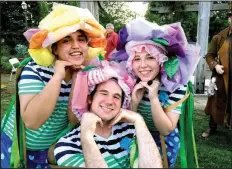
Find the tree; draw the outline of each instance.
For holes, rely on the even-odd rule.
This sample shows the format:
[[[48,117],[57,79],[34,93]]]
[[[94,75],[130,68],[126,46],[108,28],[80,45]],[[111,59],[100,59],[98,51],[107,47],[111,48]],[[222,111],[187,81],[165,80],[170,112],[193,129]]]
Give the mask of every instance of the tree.
[[[25,29],[25,23],[23,10],[21,7],[21,2],[15,1],[16,2],[11,1],[13,2],[2,1],[0,4],[1,10],[1,20],[5,22],[1,22],[0,28],[1,26],[1,41],[4,41],[4,44],[6,44],[11,48],[10,53],[13,54],[14,52],[13,50],[16,44],[16,42],[19,43],[25,44],[25,39],[22,34]]]
[[[227,19],[228,18],[227,15],[227,11],[215,11],[214,10],[213,15],[210,19],[209,32],[209,42],[212,38],[212,37],[221,31],[225,28],[229,26],[229,23]]]
[[[115,32],[118,32],[127,22],[135,17],[135,16],[134,12],[130,10],[126,2],[112,2],[107,1],[103,2],[100,2],[103,4],[104,8],[100,8],[102,7],[100,5],[99,16],[100,24],[104,26],[108,23],[112,23],[114,26]]]
[[[188,41],[196,41],[197,32],[198,16],[198,12],[185,12],[184,10],[186,6],[192,4],[192,2],[184,2],[181,1],[177,2],[150,2],[145,16],[147,20],[158,23],[159,25],[168,24],[176,22],[181,22],[181,24],[186,34]],[[226,15],[227,11],[213,11],[210,19],[209,32],[209,40],[211,40],[212,36],[217,33],[221,31],[222,29],[227,27],[229,25],[227,19]],[[169,8],[171,12],[169,13],[163,13],[161,14],[157,12],[152,12],[149,10],[153,7],[163,7],[161,6],[165,7],[169,7]],[[223,3],[221,2],[213,2],[216,3]]]
[[[197,12],[185,12],[184,10],[186,5],[191,4],[191,2],[182,2],[178,1],[180,2],[150,2],[148,6],[148,9],[145,15],[146,19],[152,22],[155,22],[160,25],[173,23],[177,22],[181,22],[181,24],[186,34],[187,39],[190,41],[196,41],[197,29],[197,25],[198,19]],[[164,13],[152,12],[149,10],[153,7],[169,7],[169,8],[171,12],[169,13]]]
[[[27,7],[26,11],[22,10],[21,3],[23,2],[17,1],[2,1],[0,2],[1,14],[1,20],[4,20],[4,22],[1,22],[0,29],[1,27],[1,44],[4,40],[4,43],[0,45],[6,45],[8,46],[10,50],[10,54],[15,54],[14,47],[18,44],[28,45],[28,43],[23,35],[23,31],[24,32],[29,28],[37,28],[39,24],[39,23],[51,10],[53,3],[57,1],[53,2],[39,1],[26,1]],[[80,3],[76,1],[71,2],[69,1],[58,1],[56,2],[59,3],[67,4],[75,6],[80,6]],[[25,17],[24,13],[25,14],[26,14],[27,21],[27,25],[26,26]]]

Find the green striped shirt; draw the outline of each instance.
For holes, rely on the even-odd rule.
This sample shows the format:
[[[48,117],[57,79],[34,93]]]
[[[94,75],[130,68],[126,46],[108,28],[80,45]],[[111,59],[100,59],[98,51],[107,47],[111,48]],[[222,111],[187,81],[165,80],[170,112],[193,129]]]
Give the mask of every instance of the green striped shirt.
[[[57,135],[58,135],[68,126],[67,110],[69,94],[71,90],[71,80],[68,84],[62,81],[60,93],[57,101],[56,105],[52,114],[46,122],[37,130],[33,130],[26,128],[26,141],[27,149],[32,150],[41,150],[49,148],[56,140]],[[34,61],[28,63],[24,68],[20,77],[18,85],[19,91],[19,95],[32,94],[39,94],[43,89],[52,77],[54,73],[54,67],[44,67],[37,65]],[[15,118],[13,114],[11,118]]]
[[[151,104],[148,96],[148,92],[146,89],[143,97],[138,106],[138,107],[137,111],[142,115],[150,131],[157,131],[157,130],[154,124],[152,117]],[[162,102],[161,103],[162,107],[165,108],[180,100],[182,98],[183,98],[186,92],[186,87],[188,86],[182,86],[178,89],[172,93],[168,92],[166,88],[163,86],[162,85],[159,89],[159,96],[161,92],[162,93],[166,93],[166,94],[168,97],[166,101]],[[175,108],[171,110],[171,112],[181,114],[182,103]]]

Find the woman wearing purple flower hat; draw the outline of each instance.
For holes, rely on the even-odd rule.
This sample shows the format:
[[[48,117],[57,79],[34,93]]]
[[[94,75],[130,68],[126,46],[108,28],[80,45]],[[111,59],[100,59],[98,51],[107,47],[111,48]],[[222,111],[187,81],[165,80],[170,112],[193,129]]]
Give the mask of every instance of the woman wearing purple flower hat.
[[[161,147],[161,139],[160,135],[164,136],[165,145],[163,144],[166,148],[166,155],[168,163],[168,167],[172,168],[175,164],[177,155],[180,148],[180,137],[177,125],[181,112],[183,102],[186,94],[187,84],[196,67],[199,60],[199,48],[188,44],[183,29],[179,23],[168,25],[160,26],[156,24],[148,22],[145,20],[132,20],[119,33],[119,42],[117,48],[118,52],[111,55],[112,60],[126,61],[127,70],[138,79],[136,84],[132,93],[132,102],[131,107],[133,111],[140,113],[143,117],[159,148],[161,154],[163,154]]]

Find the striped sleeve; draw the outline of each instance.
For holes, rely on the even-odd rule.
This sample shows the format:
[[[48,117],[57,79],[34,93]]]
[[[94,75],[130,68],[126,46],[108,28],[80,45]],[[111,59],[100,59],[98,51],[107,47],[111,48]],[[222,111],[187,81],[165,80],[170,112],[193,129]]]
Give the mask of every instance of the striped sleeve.
[[[165,108],[177,102],[183,98],[185,96],[187,88],[187,85],[183,85],[185,86],[182,86],[178,89],[174,91],[174,92],[170,94],[168,100],[165,102],[163,107]],[[182,104],[182,103],[180,104],[175,108],[171,110],[171,112],[181,114]]]
[[[36,94],[40,93],[40,92],[44,87],[45,86],[39,73],[36,68],[36,65],[31,64],[31,62],[26,66],[25,66],[21,74],[20,79],[18,83],[19,93],[19,95],[28,94]]]
[[[60,139],[57,143],[54,150],[54,155],[58,165],[61,166],[83,167],[85,167],[85,163],[83,154],[82,153],[81,145],[80,140],[80,127],[76,128],[75,128],[71,131],[65,136]]]

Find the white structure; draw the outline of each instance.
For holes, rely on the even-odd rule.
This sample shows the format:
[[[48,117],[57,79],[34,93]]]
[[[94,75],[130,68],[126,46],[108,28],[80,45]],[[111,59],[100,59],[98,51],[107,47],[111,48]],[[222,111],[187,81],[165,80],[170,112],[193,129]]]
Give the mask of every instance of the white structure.
[[[204,93],[205,79],[205,61],[204,56],[206,55],[208,47],[208,42],[209,28],[210,10],[211,6],[211,2],[199,2],[198,18],[197,37],[197,43],[201,46],[200,55],[201,57],[196,69],[195,81],[196,83],[194,84],[195,88],[195,93]]]
[[[10,78],[11,81],[12,75],[13,73],[17,71],[17,67],[16,69],[15,65],[20,63],[18,59],[16,58],[11,58],[13,59],[9,59],[9,61],[12,67]]]

